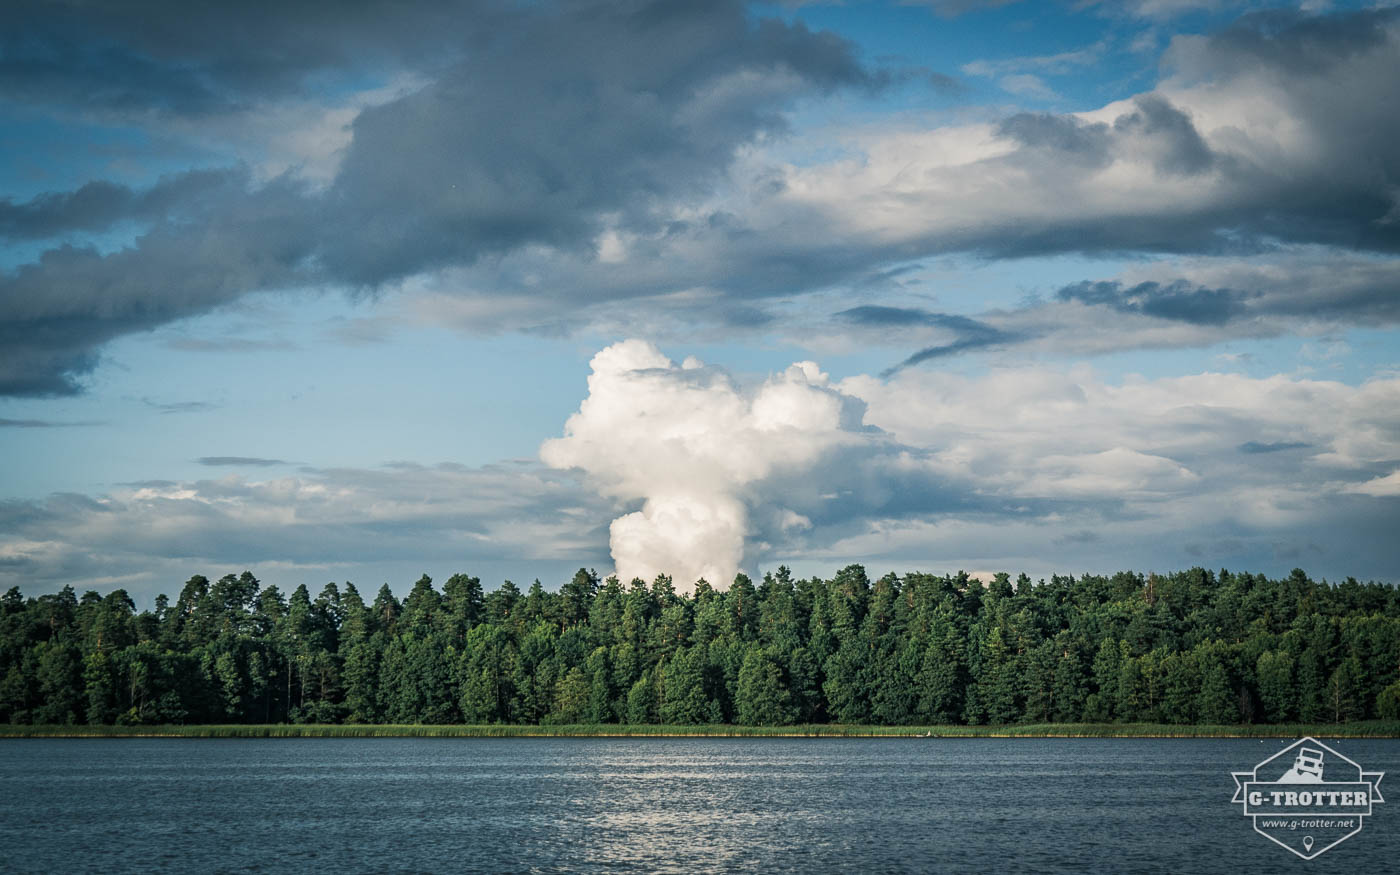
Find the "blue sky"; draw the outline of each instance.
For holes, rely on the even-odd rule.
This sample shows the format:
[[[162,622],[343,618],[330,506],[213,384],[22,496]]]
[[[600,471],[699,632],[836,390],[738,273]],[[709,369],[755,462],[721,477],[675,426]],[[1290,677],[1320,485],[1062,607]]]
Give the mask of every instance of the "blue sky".
[[[405,588],[422,573],[558,583],[573,569],[723,580],[783,564],[824,575],[852,561],[885,570],[1064,573],[1209,567],[1400,580],[1400,210],[1400,12],[1387,4],[1136,0],[1124,2],[682,3],[389,2],[212,4],[195,15],[170,0],[144,0],[98,13],[58,0],[19,0],[0,15],[0,588],[127,590],[144,602],[193,575],[248,570],[284,588],[333,580]]]

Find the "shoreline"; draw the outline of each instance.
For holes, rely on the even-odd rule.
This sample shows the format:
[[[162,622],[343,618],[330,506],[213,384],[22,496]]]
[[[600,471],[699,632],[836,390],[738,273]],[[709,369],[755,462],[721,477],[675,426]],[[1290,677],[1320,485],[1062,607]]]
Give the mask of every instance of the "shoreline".
[[[1162,724],[1038,724],[995,726],[890,726],[822,725],[780,726],[552,725],[280,724],[128,726],[0,725],[0,739],[27,738],[548,738],[639,738],[643,737],[690,738],[899,738],[903,739],[1004,738],[1297,738],[1305,736],[1340,738],[1400,738],[1400,723],[1392,721],[1367,721],[1344,724],[1216,725],[1189,726]]]

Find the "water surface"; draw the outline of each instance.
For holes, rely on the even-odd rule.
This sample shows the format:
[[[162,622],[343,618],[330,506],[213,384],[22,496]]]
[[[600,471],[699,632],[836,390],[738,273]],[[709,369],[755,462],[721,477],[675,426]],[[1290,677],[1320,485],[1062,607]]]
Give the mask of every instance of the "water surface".
[[[1302,861],[1253,833],[1232,797],[1231,770],[1245,770],[1291,741],[1190,739],[794,739],[642,738],[637,739],[17,739],[0,741],[0,870],[11,872],[828,872],[1340,872],[1394,872],[1400,855],[1400,801],[1378,807],[1361,833],[1313,861]],[[1367,768],[1400,775],[1400,741],[1322,739]]]

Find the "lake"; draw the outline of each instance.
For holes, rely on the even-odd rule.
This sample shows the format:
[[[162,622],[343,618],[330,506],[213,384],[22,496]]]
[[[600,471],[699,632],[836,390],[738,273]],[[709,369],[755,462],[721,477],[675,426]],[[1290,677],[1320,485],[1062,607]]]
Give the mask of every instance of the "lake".
[[[1321,872],[1393,872],[1400,848],[1400,795],[1367,818],[1363,832],[1312,861],[1302,861],[1253,832],[1232,797],[1231,771],[1246,770],[1292,740],[1145,739],[796,739],[648,738],[646,739],[17,739],[0,741],[0,870],[8,872],[805,872]],[[1400,776],[1400,741],[1321,739],[1367,768]]]

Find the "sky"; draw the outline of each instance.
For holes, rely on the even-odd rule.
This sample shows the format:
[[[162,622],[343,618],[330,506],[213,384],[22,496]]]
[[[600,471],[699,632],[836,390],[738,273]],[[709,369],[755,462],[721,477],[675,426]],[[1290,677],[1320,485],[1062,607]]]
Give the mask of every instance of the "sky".
[[[924,0],[796,3],[491,0],[246,0],[242,2],[11,0],[0,9],[0,589],[128,591],[143,607],[192,576],[244,571],[285,589],[351,580],[362,590],[463,573],[555,588],[581,566],[624,578],[672,574],[679,590],[787,565],[804,577],[861,562],[872,571],[1048,575],[1205,568],[1400,582],[1400,8],[1385,3],[1245,0]]]

